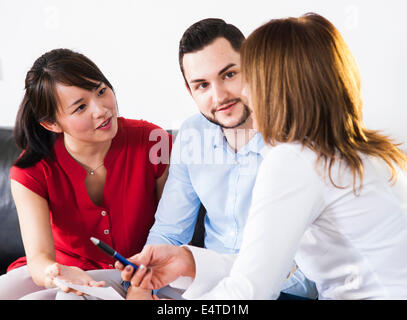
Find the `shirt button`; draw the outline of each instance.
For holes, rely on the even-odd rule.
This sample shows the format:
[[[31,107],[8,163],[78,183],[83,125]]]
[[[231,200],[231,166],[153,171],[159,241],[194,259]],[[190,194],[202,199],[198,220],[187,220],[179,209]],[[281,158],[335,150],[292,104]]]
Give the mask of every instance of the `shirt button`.
[[[105,211],[101,211],[101,215],[104,216],[108,215],[107,214],[107,212]]]
[[[109,234],[109,230],[105,229],[107,230],[104,230],[104,234],[107,235]]]

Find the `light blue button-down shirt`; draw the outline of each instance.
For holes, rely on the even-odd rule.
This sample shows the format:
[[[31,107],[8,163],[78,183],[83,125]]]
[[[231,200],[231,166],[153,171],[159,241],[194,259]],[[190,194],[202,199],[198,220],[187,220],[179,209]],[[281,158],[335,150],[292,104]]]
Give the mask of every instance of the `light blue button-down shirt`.
[[[243,232],[251,202],[252,191],[256,178],[257,172],[263,158],[260,151],[264,148],[265,144],[260,134],[256,133],[247,144],[236,152],[229,146],[220,126],[211,123],[200,114],[191,117],[184,122],[179,130],[172,149],[169,173],[155,216],[155,222],[149,233],[147,244],[171,243],[177,245],[188,244],[192,238],[201,202],[207,211],[204,222],[205,228],[205,247],[220,253],[234,254],[238,252],[242,241]],[[299,271],[286,282],[284,292],[305,296],[316,297],[315,287],[307,281]]]

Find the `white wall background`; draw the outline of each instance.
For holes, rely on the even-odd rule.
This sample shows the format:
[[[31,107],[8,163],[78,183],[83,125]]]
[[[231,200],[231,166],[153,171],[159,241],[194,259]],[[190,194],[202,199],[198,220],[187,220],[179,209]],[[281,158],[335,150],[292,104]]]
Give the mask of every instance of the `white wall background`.
[[[381,130],[407,144],[407,104],[405,96],[407,89],[407,20],[405,16],[407,2],[403,0],[355,0],[351,1],[303,0],[207,0],[203,1],[189,0],[151,0],[147,1],[131,0],[0,0],[0,126],[12,126],[23,94],[25,74],[38,56],[49,50],[59,47],[69,48],[84,53],[96,63],[115,88],[121,115],[130,118],[142,118],[166,128],[178,128],[182,120],[198,111],[185,88],[178,64],[178,43],[185,29],[198,20],[209,17],[219,17],[239,27],[246,36],[258,26],[272,18],[295,16],[312,11],[323,15],[337,26],[353,52],[361,70],[364,101],[364,118],[368,127]]]

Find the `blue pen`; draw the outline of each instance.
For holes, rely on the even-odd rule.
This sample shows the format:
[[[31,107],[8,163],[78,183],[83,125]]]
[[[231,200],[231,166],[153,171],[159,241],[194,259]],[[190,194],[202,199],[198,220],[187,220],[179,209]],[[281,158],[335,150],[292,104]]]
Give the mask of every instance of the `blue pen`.
[[[116,259],[121,262],[124,266],[129,265],[131,265],[134,269],[135,272],[138,268],[137,266],[126,259],[105,243],[96,238],[92,237],[90,239],[92,242],[94,244],[110,256],[114,257]]]

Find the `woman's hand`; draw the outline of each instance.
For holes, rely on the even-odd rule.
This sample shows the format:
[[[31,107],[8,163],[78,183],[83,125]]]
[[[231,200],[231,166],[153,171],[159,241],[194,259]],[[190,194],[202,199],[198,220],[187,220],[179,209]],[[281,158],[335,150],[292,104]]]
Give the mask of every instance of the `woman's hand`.
[[[116,262],[115,266],[117,269],[122,271],[121,276],[124,281],[130,281],[133,287],[139,287],[145,289],[159,289],[167,285],[181,276],[186,276],[195,277],[195,262],[192,253],[187,248],[170,245],[146,245],[142,252],[128,259],[132,262],[140,266],[137,271],[133,274],[133,268],[128,265],[124,269],[122,263]]]
[[[55,263],[46,268],[45,273],[45,283],[46,287],[59,287],[63,291],[67,293],[72,292],[78,295],[83,295],[83,293],[57,282],[53,282],[55,278],[62,280],[69,283],[81,285],[94,286],[101,287],[105,285],[105,281],[95,281],[88,273],[78,267],[68,266],[63,265]]]

